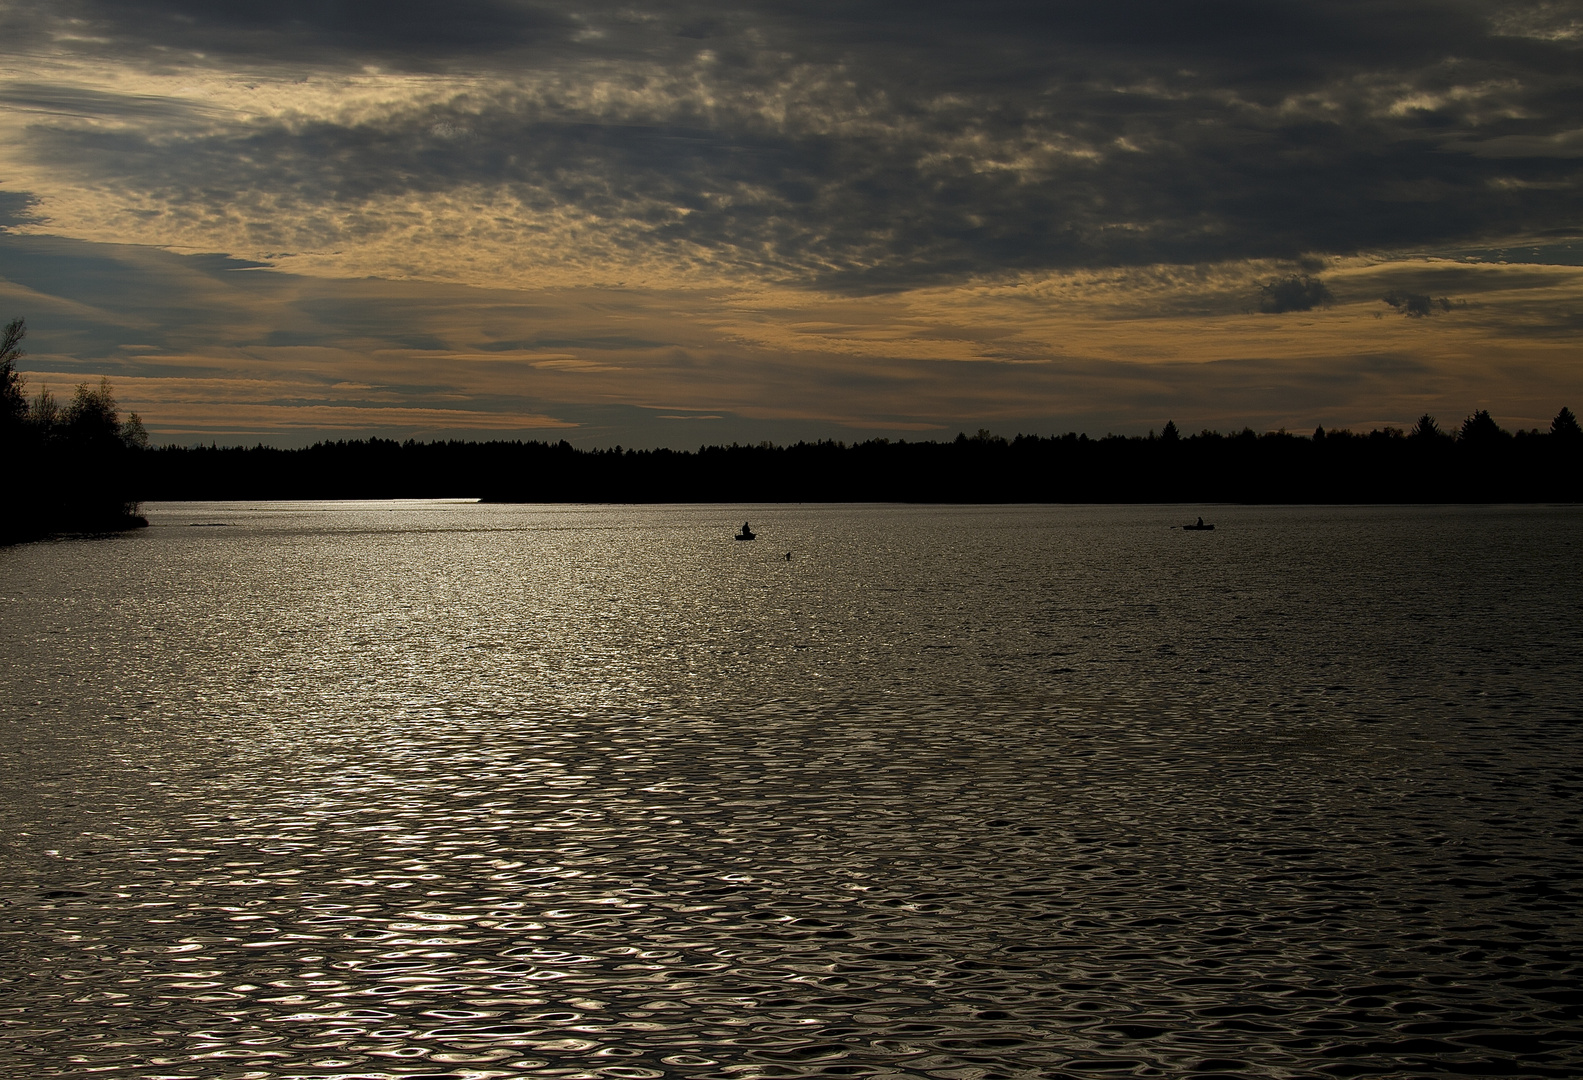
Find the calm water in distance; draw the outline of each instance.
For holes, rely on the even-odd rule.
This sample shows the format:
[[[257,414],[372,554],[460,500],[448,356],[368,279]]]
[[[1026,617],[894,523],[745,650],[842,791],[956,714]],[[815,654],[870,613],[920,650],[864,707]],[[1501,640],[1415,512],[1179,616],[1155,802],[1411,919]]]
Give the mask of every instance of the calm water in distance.
[[[585,1078],[1299,1076],[1583,1075],[1583,508],[759,507],[541,507],[403,503],[154,504],[147,531],[0,549],[0,1076]],[[1215,532],[1171,530],[1203,511]],[[746,516],[761,539],[730,539]]]

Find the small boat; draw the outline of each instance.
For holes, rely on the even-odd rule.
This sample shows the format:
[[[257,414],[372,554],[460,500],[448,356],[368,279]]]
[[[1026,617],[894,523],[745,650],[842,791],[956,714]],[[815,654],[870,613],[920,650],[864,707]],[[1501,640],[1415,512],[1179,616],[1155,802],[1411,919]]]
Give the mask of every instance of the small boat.
[[[1186,531],[1211,531],[1215,528],[1214,524],[1206,524],[1200,516],[1195,524],[1187,524],[1180,527]]]
[[[735,539],[739,541],[751,541],[755,539],[757,535],[751,529],[748,522],[745,521],[740,532],[735,535]]]

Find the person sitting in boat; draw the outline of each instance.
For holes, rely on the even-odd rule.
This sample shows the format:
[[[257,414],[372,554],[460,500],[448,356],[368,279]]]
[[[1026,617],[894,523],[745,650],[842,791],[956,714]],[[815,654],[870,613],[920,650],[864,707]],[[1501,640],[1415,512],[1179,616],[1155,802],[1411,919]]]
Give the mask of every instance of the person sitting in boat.
[[[1204,524],[1203,518],[1201,516],[1197,518],[1196,527],[1202,528]]]
[[[749,524],[746,520],[742,527],[741,531],[742,535],[746,535],[752,532],[750,528]]]

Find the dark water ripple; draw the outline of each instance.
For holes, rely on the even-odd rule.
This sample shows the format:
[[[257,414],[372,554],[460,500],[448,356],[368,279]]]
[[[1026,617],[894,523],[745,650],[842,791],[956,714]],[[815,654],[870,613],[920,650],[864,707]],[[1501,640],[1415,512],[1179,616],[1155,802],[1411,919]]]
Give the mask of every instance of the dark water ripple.
[[[737,510],[380,506],[156,507],[148,532],[115,540],[34,545],[0,552],[0,958],[0,1073],[7,1076],[276,1077],[1112,1077],[1576,1076],[1583,1072],[1583,826],[1579,700],[1583,692],[1583,511],[1226,509],[1215,535],[1171,533],[1159,508],[1018,509],[774,508],[750,516],[769,544],[731,545]]]

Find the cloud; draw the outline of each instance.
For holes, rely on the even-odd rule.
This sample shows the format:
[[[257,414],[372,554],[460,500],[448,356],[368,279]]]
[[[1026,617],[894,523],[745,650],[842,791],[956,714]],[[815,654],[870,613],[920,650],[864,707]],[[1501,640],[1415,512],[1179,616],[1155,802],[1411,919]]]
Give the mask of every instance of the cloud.
[[[1571,146],[1580,67],[1570,38],[1514,37],[1493,22],[1502,5],[1344,2],[1182,4],[1137,0],[1100,5],[898,3],[693,5],[348,4],[77,1],[64,7],[22,4],[9,18],[71,59],[95,52],[159,81],[169,69],[213,83],[186,109],[162,94],[126,75],[120,91],[33,82],[8,90],[16,108],[35,108],[16,149],[55,184],[48,211],[84,235],[326,261],[327,272],[385,272],[472,280],[724,273],[862,294],[1010,272],[1268,259],[1483,242],[1578,220],[1580,193],[1571,161],[1544,147]],[[380,98],[353,86],[368,66],[392,65]],[[117,118],[111,125],[75,121],[86,113]]]
[[[145,51],[168,59],[182,56],[242,58],[255,64],[268,59],[291,59],[322,63],[379,58],[417,62],[426,57],[489,54],[564,36],[578,27],[575,20],[547,8],[505,0],[340,0],[334,4],[307,0],[50,0],[46,3],[21,1],[13,5],[7,28],[29,41],[52,40],[58,47],[82,53]]]
[[[1307,275],[1292,275],[1285,278],[1274,280],[1259,286],[1261,294],[1260,307],[1261,312],[1274,314],[1309,311],[1317,307],[1327,306],[1334,300],[1334,296],[1320,278]]]
[[[1381,298],[1383,302],[1391,306],[1399,313],[1409,317],[1418,318],[1453,310],[1454,304],[1448,297],[1435,298],[1425,294],[1393,292]]]
[[[0,191],[0,231],[19,225],[38,225],[44,223],[34,211],[38,201],[31,193]]]
[[[1524,373],[1531,398],[1577,385],[1569,357],[1583,294],[1574,248],[1583,214],[1575,101],[1583,90],[1579,4],[1337,0],[1077,3],[848,0],[617,3],[602,1],[14,0],[0,8],[0,32],[27,67],[0,85],[0,299],[28,318],[53,370],[156,380],[188,412],[167,415],[149,390],[150,423],[193,426],[206,400],[237,430],[310,431],[268,409],[305,409],[303,424],[373,415],[527,417],[577,422],[574,438],[760,437],[1028,425],[1147,430],[1172,415],[1189,430],[1244,410],[1241,422],[1323,422],[1409,421],[1424,410],[1411,394],[1488,393],[1482,364]],[[1381,295],[1419,316],[1450,296],[1476,300],[1455,318],[1379,320]],[[1505,411],[1554,414],[1524,397]],[[194,389],[199,375],[231,389]]]
[[[113,93],[81,87],[15,82],[0,87],[0,107],[26,114],[96,120],[108,119],[132,122],[184,122],[202,119],[213,113],[204,104],[176,97],[141,94]]]
[[[1144,431],[1172,418],[1189,430],[1206,427],[1408,424],[1425,410],[1451,415],[1476,401],[1533,426],[1575,392],[1576,298],[1583,294],[1583,267],[1339,260],[1325,271],[1336,301],[1323,319],[1274,319],[1242,311],[1251,282],[1281,279],[1268,265],[1067,273],[859,296],[744,283],[739,289],[491,289],[429,282],[305,277],[218,257],[10,235],[0,237],[0,318],[24,314],[30,323],[30,384],[61,387],[107,375],[157,439],[296,442],[375,431],[393,437],[535,437],[552,421],[577,445],[697,445],[701,442],[967,431]],[[1479,299],[1455,320],[1372,319],[1383,293],[1439,295],[1451,291]]]

